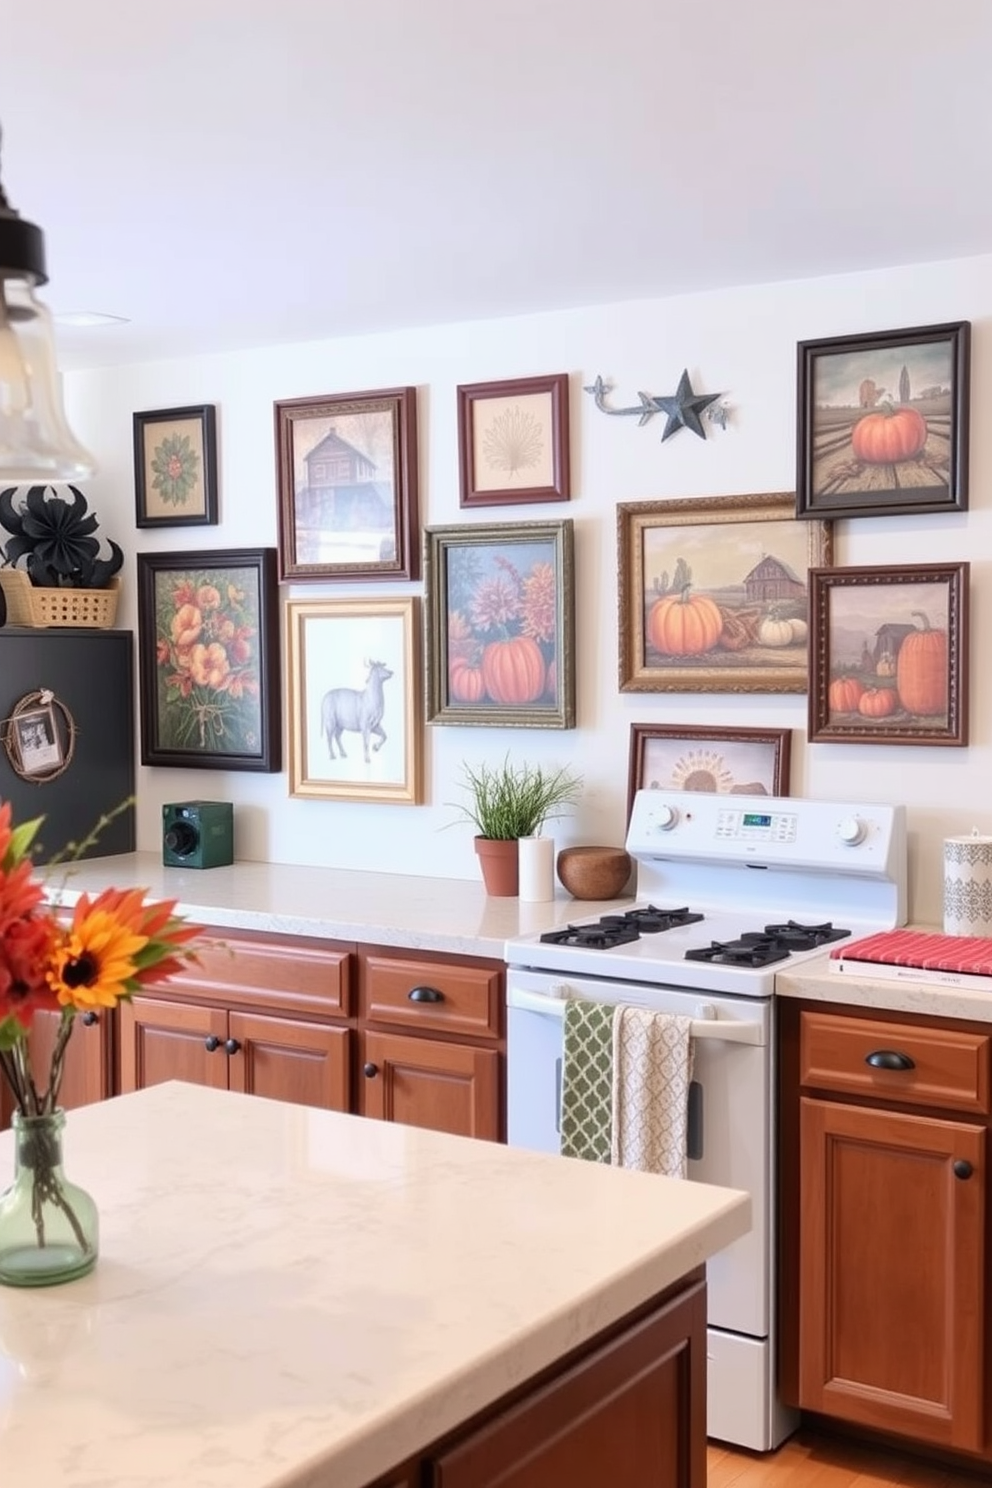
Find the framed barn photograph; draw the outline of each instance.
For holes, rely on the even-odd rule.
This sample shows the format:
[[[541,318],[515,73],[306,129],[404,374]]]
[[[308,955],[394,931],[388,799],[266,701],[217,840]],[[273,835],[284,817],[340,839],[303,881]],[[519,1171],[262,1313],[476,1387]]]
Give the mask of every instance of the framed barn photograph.
[[[567,373],[461,386],[457,387],[460,479],[460,506],[471,507],[566,501],[570,499],[569,430],[569,385]]]
[[[962,746],[968,743],[968,562],[843,568],[810,571],[811,668],[808,735],[810,742],[893,743]]]
[[[801,342],[798,347],[798,439],[796,511],[799,517],[849,517],[965,510],[968,504],[968,455],[970,322],[957,322],[902,330]]]
[[[279,523],[279,576],[282,581],[416,579],[419,573],[417,394],[415,386],[377,391],[285,400],[274,403]]]
[[[828,522],[797,522],[792,492],[618,504],[619,684],[621,691],[661,692],[805,692],[808,682],[807,599],[809,568],[832,562],[832,535]]]
[[[136,512],[136,527],[143,528],[201,525],[215,525],[218,521],[218,492],[216,422],[215,405],[194,406],[133,413],[133,445]]]
[[[298,797],[416,805],[423,800],[422,783],[419,598],[292,601],[287,605],[287,668],[289,684],[290,795]]]
[[[574,584],[573,525],[571,521],[515,523],[427,528],[425,535],[425,632],[427,717],[430,722],[493,726],[571,728],[575,725]]]
[[[137,554],[141,761],[145,764],[276,773],[281,767],[279,625],[275,548]]]
[[[635,793],[640,789],[662,789],[727,794],[783,796],[788,794],[791,734],[790,730],[642,724],[631,724],[629,759],[627,815],[629,820]]]

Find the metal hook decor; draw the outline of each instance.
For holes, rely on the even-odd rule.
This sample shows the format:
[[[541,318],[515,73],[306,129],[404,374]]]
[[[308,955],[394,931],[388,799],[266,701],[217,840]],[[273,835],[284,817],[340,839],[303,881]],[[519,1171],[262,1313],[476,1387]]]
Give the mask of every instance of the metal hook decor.
[[[637,416],[639,428],[660,412],[666,414],[666,425],[661,437],[663,443],[682,428],[688,428],[700,438],[707,438],[699,415],[706,411],[707,420],[726,430],[729,413],[728,405],[718,402],[724,395],[720,393],[706,395],[693,393],[688,371],[684,369],[674,395],[651,395],[642,391],[638,393],[640,404],[621,408],[606,407],[606,395],[612,386],[597,374],[593,384],[583,388],[592,395],[597,408],[611,416]]]

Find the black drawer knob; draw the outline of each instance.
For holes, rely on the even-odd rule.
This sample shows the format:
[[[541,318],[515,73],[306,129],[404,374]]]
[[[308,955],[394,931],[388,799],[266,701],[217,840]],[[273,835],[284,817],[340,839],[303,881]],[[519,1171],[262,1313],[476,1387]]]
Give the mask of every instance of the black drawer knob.
[[[225,1052],[229,1055],[234,1055],[241,1049],[241,1042],[230,1036],[224,1043]]]
[[[874,1051],[865,1056],[865,1062],[874,1068],[895,1071],[907,1071],[915,1068],[915,1061],[908,1055],[899,1051],[883,1049]]]
[[[968,1179],[973,1173],[973,1166],[968,1160],[960,1159],[953,1162],[953,1172],[957,1178],[964,1180]]]
[[[378,1072],[378,1066],[372,1062],[366,1062],[363,1066],[363,1072],[368,1079],[374,1078]]]
[[[82,1016],[82,1021],[85,1026],[92,1026],[99,1023],[99,1014],[92,1010],[87,1010]]]
[[[444,994],[438,989],[425,985],[413,987],[408,994],[408,999],[416,1003],[440,1003],[444,1001]]]
[[[204,1044],[205,1049],[210,1053],[214,1052],[220,1047],[221,1041],[218,1036],[211,1034],[205,1039]]]

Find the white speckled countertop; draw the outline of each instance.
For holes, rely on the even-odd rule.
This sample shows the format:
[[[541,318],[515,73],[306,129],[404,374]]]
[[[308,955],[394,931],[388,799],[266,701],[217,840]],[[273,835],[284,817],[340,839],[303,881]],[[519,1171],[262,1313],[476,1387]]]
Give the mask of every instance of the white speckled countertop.
[[[574,919],[598,916],[633,900],[579,901],[560,888],[554,901],[540,904],[487,896],[481,881],[307,867],[250,861],[204,870],[164,867],[160,855],[145,852],[86,859],[69,867],[63,901],[72,904],[81,892],[95,893],[107,886],[148,888],[154,898],[177,898],[179,911],[202,924],[489,957],[502,960],[505,941],[518,935],[539,932]],[[66,870],[55,870],[49,877],[50,891],[61,886]]]
[[[776,995],[919,1015],[992,1023],[992,978],[987,992],[979,988],[957,985],[950,979],[940,982],[920,980],[909,971],[898,979],[873,978],[859,973],[830,971],[830,956],[825,954],[801,963],[794,971],[777,974],[775,980]],[[936,931],[939,927],[918,925],[909,927],[921,931]]]
[[[668,1286],[749,1228],[749,1199],[737,1192],[173,1082],[75,1110],[65,1133],[66,1170],[99,1202],[102,1252],[94,1273],[72,1284],[40,1290],[0,1289],[0,1459],[4,1483],[64,1488],[358,1488],[415,1453]],[[0,1174],[12,1169],[12,1137],[0,1132]]]

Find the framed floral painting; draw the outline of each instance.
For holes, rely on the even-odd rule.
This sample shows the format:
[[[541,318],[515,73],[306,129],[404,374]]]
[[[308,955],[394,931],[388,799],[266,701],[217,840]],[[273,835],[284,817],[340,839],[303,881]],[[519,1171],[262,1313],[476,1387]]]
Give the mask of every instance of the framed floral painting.
[[[631,724],[628,777],[628,821],[637,790],[651,788],[711,793],[783,796],[788,795],[791,733],[788,729],[732,728],[685,725],[655,725]]]
[[[133,413],[134,470],[137,526],[141,528],[216,524],[218,520],[216,431],[215,406],[205,405]]]
[[[279,697],[279,628],[275,548],[141,554],[137,556],[141,758],[143,764],[273,772],[281,768]]]
[[[425,534],[426,673],[427,719],[432,722],[476,725],[571,728],[575,725],[574,677],[573,526],[571,521],[522,523],[428,528]]]

